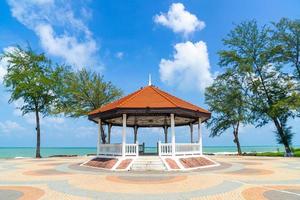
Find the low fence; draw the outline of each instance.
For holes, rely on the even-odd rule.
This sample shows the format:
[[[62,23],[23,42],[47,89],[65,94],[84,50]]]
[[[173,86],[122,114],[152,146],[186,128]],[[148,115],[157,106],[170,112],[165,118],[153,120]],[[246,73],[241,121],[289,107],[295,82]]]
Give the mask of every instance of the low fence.
[[[101,144],[99,147],[99,155],[103,155],[116,156],[121,156],[122,154],[122,144]]]
[[[172,144],[170,143],[160,143],[159,141],[158,146],[158,152],[160,156],[171,156],[172,154]]]
[[[200,145],[197,143],[177,143],[176,142],[174,151],[175,149],[174,155],[191,155],[202,154],[202,150]],[[160,143],[159,141],[158,149],[159,155],[162,156],[172,156],[172,143]]]
[[[175,154],[178,155],[188,155],[201,154],[202,152],[201,153],[201,148],[199,144],[197,143],[177,143],[179,144],[175,144]]]
[[[139,145],[137,144],[126,144],[125,147],[125,156],[138,156],[139,152]]]
[[[99,155],[114,156],[122,156],[122,144],[101,144],[99,148]],[[125,144],[125,156],[138,156],[138,144]]]

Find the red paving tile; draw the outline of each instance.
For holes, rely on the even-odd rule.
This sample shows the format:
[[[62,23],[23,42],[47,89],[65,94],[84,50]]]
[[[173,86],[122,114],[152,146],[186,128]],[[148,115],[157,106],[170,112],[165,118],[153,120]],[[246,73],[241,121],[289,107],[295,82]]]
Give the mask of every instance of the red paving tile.
[[[203,157],[191,157],[189,158],[183,158],[179,159],[182,164],[185,168],[192,168],[206,166],[215,164],[213,162]]]
[[[112,158],[95,158],[91,160],[88,162],[84,164],[87,166],[96,167],[101,168],[110,169],[116,164],[117,160],[118,159]]]
[[[117,168],[118,169],[126,169],[132,161],[132,159],[126,159],[122,161]]]
[[[175,161],[175,160],[168,158],[166,159],[165,160],[171,169],[180,169],[176,162]]]

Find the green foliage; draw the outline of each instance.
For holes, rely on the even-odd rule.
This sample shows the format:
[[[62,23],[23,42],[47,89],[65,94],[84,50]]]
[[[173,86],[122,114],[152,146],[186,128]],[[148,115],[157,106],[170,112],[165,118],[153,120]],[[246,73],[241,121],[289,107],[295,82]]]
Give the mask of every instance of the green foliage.
[[[249,113],[249,109],[246,103],[247,93],[243,88],[238,76],[233,71],[228,69],[226,72],[216,77],[213,83],[210,87],[206,88],[205,97],[206,102],[209,106],[210,110],[213,114],[212,117],[207,124],[210,129],[211,127],[211,132],[210,136],[213,137],[218,136],[225,132],[228,128],[233,128],[234,142],[237,146],[238,153],[242,154],[238,136],[239,132],[239,128],[240,124],[248,124],[251,120],[251,116]]]
[[[294,91],[290,90],[293,94],[293,98],[290,99],[282,104],[294,106],[293,110],[298,110],[298,113],[300,113],[300,101],[298,97],[300,90],[300,83],[299,85],[300,77],[300,19],[292,20],[286,18],[282,18],[278,23],[273,23],[272,36],[272,40],[274,44],[278,50],[277,52],[276,61],[281,63],[286,66],[290,67],[294,70],[293,77],[297,83],[297,87]]]
[[[7,52],[2,55],[2,58],[6,58],[8,62],[7,73],[4,78],[4,84],[8,89],[11,93],[11,98],[10,96],[9,102],[18,101],[18,100],[23,101],[23,105],[19,108],[22,112],[23,115],[34,112],[35,113],[36,125],[37,140],[36,157],[39,158],[41,157],[40,150],[40,113],[45,116],[50,114],[51,108],[57,99],[57,97],[53,89],[58,87],[59,81],[59,73],[51,67],[51,62],[46,58],[44,54],[37,54],[29,47],[26,49],[24,49],[19,46],[14,48],[11,52]]]
[[[283,152],[261,152],[254,154],[257,156],[265,156],[278,157],[282,157],[286,154]],[[292,151],[295,157],[300,157],[300,150],[299,148],[297,149],[292,149]]]
[[[36,120],[37,142],[37,146],[36,157],[41,157],[40,152],[40,113],[44,115],[65,113],[67,116],[78,117],[85,115],[90,111],[99,107],[121,96],[121,91],[111,84],[111,82],[105,82],[99,74],[83,69],[77,72],[72,71],[70,68],[63,66],[56,66],[54,69],[49,59],[48,60],[44,54],[36,54],[31,48],[23,49],[18,46],[11,52],[4,53],[2,57],[8,59],[7,73],[4,78],[4,83],[7,88],[11,92],[10,103],[19,100],[23,101],[23,105],[20,108],[23,114],[34,112]]]
[[[257,126],[262,126],[271,121],[273,122],[276,128],[279,140],[277,140],[285,145],[287,152],[290,152],[289,144],[293,138],[289,127],[285,127],[289,118],[295,117],[295,108],[299,107],[300,98],[297,89],[297,84],[289,74],[282,72],[283,64],[279,58],[279,48],[274,41],[273,33],[268,26],[259,27],[256,21],[247,21],[236,26],[223,41],[225,46],[227,49],[219,52],[220,58],[219,65],[231,70],[240,77],[239,80],[243,80],[242,84],[244,89],[248,89],[247,96],[247,104],[250,106],[252,118]]]
[[[263,156],[278,157],[283,157],[284,155],[284,153],[282,152],[260,152],[255,154],[257,155],[255,156]]]
[[[228,129],[230,128],[234,128],[240,123],[248,123],[250,120],[249,115],[249,111],[248,107],[246,103],[245,94],[243,93],[242,86],[239,81],[237,76],[231,70],[227,70],[226,72],[216,77],[213,83],[210,87],[206,88],[205,97],[206,102],[209,106],[210,110],[213,114],[212,118],[208,123],[208,127],[212,128],[211,129],[211,137],[218,136]]]
[[[295,148],[297,149],[292,149],[294,156],[299,157],[300,157],[300,148]]]
[[[63,113],[67,116],[72,117],[78,117],[87,115],[91,111],[100,107],[120,97],[122,93],[120,89],[116,88],[111,82],[105,82],[102,76],[95,72],[88,71],[85,69],[75,72],[71,71],[68,67],[61,67],[60,75],[61,83],[60,87],[56,88],[56,93],[59,94],[59,99],[55,107],[55,113]]]
[[[273,23],[274,27],[272,30],[272,40],[275,44],[278,50],[276,59],[279,61],[292,66],[294,69],[294,74],[295,76],[299,81],[300,77],[300,19],[292,20],[286,18],[282,18],[278,23]]]
[[[16,47],[12,52],[8,52],[2,55],[8,59],[7,73],[4,78],[4,85],[8,88],[11,93],[11,96],[9,102],[12,102],[18,100],[22,100],[24,103],[20,108],[23,114],[23,115],[28,113],[37,111],[44,115],[48,115],[52,104],[55,101],[56,97],[52,90],[57,83],[57,75],[54,71],[51,66],[51,62],[46,58],[44,54],[37,54],[33,52],[31,48],[23,49],[21,47]]]

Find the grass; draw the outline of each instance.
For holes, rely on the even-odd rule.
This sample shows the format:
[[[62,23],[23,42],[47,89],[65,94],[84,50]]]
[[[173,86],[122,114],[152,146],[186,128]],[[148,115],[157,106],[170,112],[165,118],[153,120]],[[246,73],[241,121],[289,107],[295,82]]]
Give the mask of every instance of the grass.
[[[284,155],[284,153],[282,152],[260,152],[255,154],[257,155],[255,156],[266,156],[279,157],[283,157]]]
[[[284,152],[263,152],[259,153],[256,153],[256,156],[265,156],[278,157],[282,157],[284,156]],[[294,156],[296,157],[300,157],[300,148],[296,149],[293,149]]]
[[[293,150],[295,157],[300,157],[300,148],[296,149],[294,149],[294,152]]]

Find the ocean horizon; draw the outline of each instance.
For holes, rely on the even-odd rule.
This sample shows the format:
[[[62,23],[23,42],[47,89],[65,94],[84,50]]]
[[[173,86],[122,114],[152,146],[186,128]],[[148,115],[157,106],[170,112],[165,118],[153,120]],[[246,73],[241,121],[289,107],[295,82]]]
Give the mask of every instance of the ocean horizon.
[[[96,154],[96,147],[41,147],[41,153],[42,157],[46,157],[58,155],[76,155],[83,156],[89,154]],[[0,158],[10,158],[31,157],[35,157],[35,147],[0,147]],[[264,145],[266,146],[241,146],[243,152],[272,152],[283,151],[285,147],[278,145],[270,146]],[[237,151],[235,146],[203,146],[203,152],[207,154],[212,153],[222,154],[227,153],[233,153]],[[156,152],[156,147],[145,147],[145,151],[149,153]],[[294,145],[293,148],[299,148],[300,145]]]

